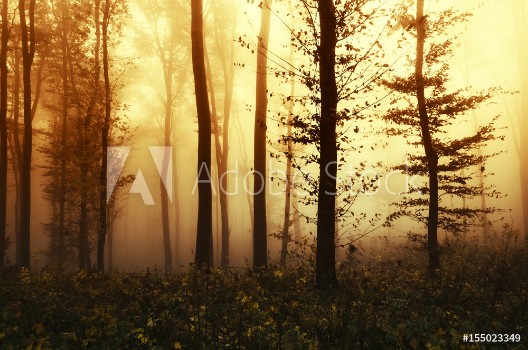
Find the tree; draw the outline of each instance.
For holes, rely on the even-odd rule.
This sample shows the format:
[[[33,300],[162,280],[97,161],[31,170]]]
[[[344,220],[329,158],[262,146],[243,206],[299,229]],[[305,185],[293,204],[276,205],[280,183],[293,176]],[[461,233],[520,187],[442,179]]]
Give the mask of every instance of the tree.
[[[26,19],[25,0],[19,0],[19,9],[22,47],[22,54],[24,97],[23,107],[24,113],[24,123],[23,148],[20,174],[20,224],[19,233],[17,237],[16,262],[17,266],[30,268],[30,233],[31,211],[31,180],[30,176],[31,172],[32,138],[32,113],[31,70],[35,53],[35,28],[34,24],[35,4],[35,0],[29,0],[29,7],[28,15],[29,23],[29,33]]]
[[[266,204],[266,178],[267,174],[266,167],[267,156],[266,151],[266,130],[267,104],[268,100],[267,95],[267,62],[272,0],[268,0],[261,3],[261,20],[260,31],[258,39],[257,64],[256,87],[256,102],[255,113],[254,136],[254,200],[253,204],[254,214],[253,249],[253,265],[255,268],[267,266],[267,239]]]
[[[8,156],[7,111],[7,83],[8,79],[7,62],[7,55],[9,35],[8,26],[8,0],[2,0],[1,16],[2,26],[2,30],[0,48],[0,132],[0,269],[4,266],[6,246],[6,230],[7,188]]]
[[[528,131],[528,69],[526,65],[528,58],[528,45],[525,39],[526,28],[528,27],[527,15],[528,13],[528,7],[526,2],[521,0],[514,0],[513,3],[514,24],[517,37],[516,49],[518,53],[519,71],[519,76],[521,80],[521,116],[517,126],[520,136],[517,145],[517,153],[520,164],[519,168],[520,172],[521,186],[521,191],[524,225],[524,231],[526,239],[528,240],[528,139],[522,136]]]
[[[391,102],[392,106],[383,118],[392,125],[385,130],[390,135],[403,135],[413,147],[423,147],[424,155],[409,154],[408,159],[409,164],[395,167],[401,171],[407,171],[407,175],[414,174],[425,174],[428,179],[427,185],[419,186],[410,190],[397,204],[399,208],[389,216],[389,222],[405,215],[427,225],[427,248],[429,260],[428,269],[433,274],[440,266],[439,248],[437,234],[439,228],[456,234],[464,229],[466,225],[480,225],[482,213],[490,214],[499,210],[491,207],[480,208],[452,207],[441,200],[446,195],[457,197],[463,200],[482,195],[497,197],[499,193],[481,185],[471,183],[472,170],[483,171],[486,160],[499,153],[483,154],[479,151],[489,142],[498,138],[494,124],[496,117],[484,125],[479,127],[474,134],[459,137],[450,129],[465,122],[465,114],[469,111],[474,110],[493,97],[500,89],[493,88],[470,95],[467,88],[449,92],[445,84],[450,80],[447,59],[452,55],[453,35],[447,33],[447,28],[465,20],[469,14],[447,10],[438,14],[431,12],[425,16],[423,11],[424,1],[420,0],[417,4],[415,18],[404,12],[400,19],[400,25],[408,31],[416,29],[416,57],[410,61],[414,68],[414,74],[404,77],[396,77],[383,83],[390,89],[399,93]],[[411,102],[416,97],[417,104]]]
[[[65,249],[64,244],[65,222],[66,183],[66,168],[67,154],[66,156],[67,146],[66,141],[68,129],[68,110],[69,106],[68,81],[68,32],[69,28],[68,7],[68,2],[64,1],[62,4],[61,18],[62,26],[61,37],[62,71],[62,89],[63,93],[62,110],[61,143],[60,172],[60,183],[59,216],[58,253],[58,261],[59,269],[62,269],[64,262],[64,257]]]
[[[424,149],[426,157],[429,180],[429,210],[427,228],[428,226],[427,240],[428,244],[429,264],[429,269],[433,271],[440,268],[439,251],[437,235],[438,223],[438,155],[433,145],[431,134],[429,127],[429,120],[425,95],[425,86],[423,74],[424,48],[424,44],[426,33],[425,27],[426,21],[426,17],[424,17],[424,0],[417,0],[416,25],[417,37],[415,71],[416,91],[416,95],[418,103],[419,121]]]
[[[166,148],[171,147],[171,133],[173,126],[173,115],[172,110],[174,102],[175,96],[173,92],[173,85],[175,56],[178,51],[176,45],[175,25],[176,21],[173,14],[177,11],[177,7],[170,7],[168,2],[149,1],[143,5],[145,14],[149,23],[150,31],[149,36],[153,37],[149,42],[159,59],[162,66],[163,75],[163,79],[165,87],[164,112],[163,143]],[[165,151],[162,163],[160,186],[163,240],[165,259],[165,271],[169,273],[172,269],[172,252],[170,240],[169,209],[169,205],[168,201],[169,197],[164,181],[167,177],[169,164],[169,153]],[[163,20],[167,23],[160,29],[159,27]]]
[[[215,158],[216,162],[219,187],[219,197],[221,224],[221,266],[225,267],[229,266],[229,260],[230,244],[229,239],[230,233],[228,209],[228,187],[227,166],[229,150],[229,135],[231,106],[233,90],[234,72],[233,55],[234,57],[234,41],[231,41],[231,45],[225,45],[225,43],[233,38],[236,22],[232,13],[225,9],[225,6],[217,6],[213,5],[213,38],[215,48],[215,52],[222,70],[223,90],[223,119],[221,124],[218,113],[215,95],[215,88],[213,84],[213,70],[211,67],[210,59],[206,44],[206,65],[211,103],[211,111],[213,134],[215,145]],[[223,29],[227,30],[231,29],[231,32],[227,33]]]
[[[292,129],[292,118],[294,110],[295,82],[295,76],[293,72],[290,75],[290,97],[288,107],[286,150],[286,171],[285,196],[284,217],[281,241],[282,241],[280,260],[280,264],[283,268],[286,264],[286,260],[288,253],[288,244],[290,241],[289,229],[292,223],[290,211],[293,205],[294,210],[298,210],[292,200],[292,164],[293,152]],[[294,64],[293,60],[294,56],[294,50],[293,39],[290,43],[289,57],[288,61],[290,65]],[[298,226],[298,214],[294,212],[294,218],[295,226]],[[294,17],[292,15],[292,21],[291,28],[295,27]],[[289,7],[290,11],[293,10],[291,0],[289,2]]]
[[[110,0],[105,0],[103,12],[102,30],[103,70],[105,99],[104,118],[102,127],[101,140],[101,147],[102,155],[100,175],[99,202],[99,224],[97,244],[97,267],[99,271],[104,271],[104,253],[107,228],[107,181],[108,141],[110,125],[111,109],[111,97],[109,71],[108,38],[108,29],[110,18]]]
[[[202,0],[191,0],[191,26],[192,56],[196,104],[198,116],[198,174],[197,176],[199,196],[195,264],[201,267],[208,267],[212,265],[212,192],[210,175],[211,163],[211,119],[205,67],[205,61],[203,27],[203,7]]]
[[[352,131],[359,133],[358,123],[368,118],[364,115],[379,105],[382,96],[372,94],[378,80],[389,68],[389,64],[385,63],[382,48],[382,35],[390,25],[390,17],[383,2],[368,0],[350,0],[337,2],[302,1],[296,4],[295,11],[290,10],[287,14],[299,15],[305,26],[288,27],[292,35],[292,41],[295,45],[300,63],[294,65],[279,57],[274,76],[289,80],[294,75],[302,85],[295,96],[287,96],[282,103],[292,100],[302,107],[294,116],[278,116],[285,126],[291,125],[293,130],[291,136],[283,137],[282,141],[286,146],[290,140],[309,151],[299,156],[286,150],[286,161],[291,157],[293,167],[301,173],[305,181],[300,187],[308,194],[302,198],[305,204],[318,204],[317,218],[305,216],[308,222],[317,224],[317,248],[320,288],[329,289],[337,286],[335,275],[335,248],[341,238],[336,236],[335,221],[351,220],[350,226],[355,229],[363,221],[372,226],[373,220],[361,220],[367,217],[365,213],[351,213],[351,207],[360,192],[364,192],[372,184],[358,183],[346,178],[337,183],[337,170],[343,166],[346,153],[352,151],[356,158],[362,151],[363,145],[353,143]],[[311,166],[318,166],[318,174],[323,174],[324,178],[311,175]],[[360,168],[365,167],[365,162],[356,161],[354,165]],[[294,220],[295,230],[299,230],[298,220]],[[364,121],[367,127],[372,120]],[[324,191],[328,189],[335,187],[335,191]],[[351,121],[357,125],[349,125]],[[319,18],[319,24],[314,20]]]
[[[320,144],[319,177],[317,221],[316,279],[316,287],[324,290],[335,289],[338,285],[335,267],[335,197],[337,189],[336,181],[337,169],[337,152],[336,141],[337,109],[338,95],[335,74],[336,30],[336,18],[333,0],[321,0],[318,5],[319,19],[321,34],[319,51],[320,66],[319,70],[321,105],[320,130],[319,140]]]

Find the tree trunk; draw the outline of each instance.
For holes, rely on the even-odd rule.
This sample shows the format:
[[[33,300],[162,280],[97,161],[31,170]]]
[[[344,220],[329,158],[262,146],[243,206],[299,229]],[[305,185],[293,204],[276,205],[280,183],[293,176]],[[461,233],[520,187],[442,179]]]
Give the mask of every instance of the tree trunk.
[[[297,192],[294,188],[292,200],[292,208],[294,212],[293,215],[294,237],[294,239],[299,243],[302,237],[300,216],[299,213],[299,205],[298,207],[299,201],[297,193]]]
[[[174,212],[174,244],[173,248],[174,254],[173,264],[176,271],[180,268],[180,258],[179,249],[180,217],[179,193],[178,188],[178,183],[179,183],[176,170],[177,170],[176,163],[177,156],[176,155],[176,147],[174,147],[174,143],[173,141],[172,162],[173,186],[173,190],[174,198],[173,196]]]
[[[165,272],[168,273],[172,271],[172,255],[170,239],[169,212],[169,205],[168,200],[169,195],[168,190],[165,186],[163,179],[167,179],[169,163],[169,154],[164,151],[160,183],[160,192],[162,204],[162,222],[164,249],[165,261]],[[167,61],[163,56],[162,61],[164,73],[165,89],[166,96],[165,109],[164,134],[164,145],[168,150],[171,146],[172,115],[173,97],[172,90],[173,68],[173,49],[172,40],[170,40],[169,49],[169,56]]]
[[[528,240],[528,138],[524,137],[528,131],[528,68],[526,64],[528,57],[528,45],[525,34],[528,27],[528,23],[526,19],[528,14],[528,7],[525,0],[516,0],[514,12],[516,16],[516,22],[515,22],[518,41],[517,42],[519,69],[519,76],[521,80],[521,112],[520,121],[518,127],[520,136],[519,149],[519,153],[521,188],[521,196],[522,200],[524,232],[526,240]]]
[[[100,0],[96,0],[94,6],[95,39],[94,52],[94,89],[87,112],[80,127],[81,157],[80,169],[81,179],[87,178],[88,172],[89,157],[87,148],[89,144],[87,140],[96,103],[99,96],[100,70],[100,44],[101,40],[100,17]],[[90,258],[90,253],[88,235],[88,187],[86,182],[81,182],[80,197],[79,243],[79,268],[89,268],[91,264]],[[73,67],[70,59],[70,73],[73,81]]]
[[[335,211],[337,162],[336,127],[337,91],[335,73],[336,20],[333,0],[320,0],[318,6],[321,34],[319,51],[320,61],[321,112],[320,121],[320,173],[318,195],[317,234],[316,269],[316,288],[324,290],[330,290],[338,287],[338,283],[335,268]]]
[[[424,52],[424,45],[426,33],[425,28],[426,17],[424,17],[424,0],[417,0],[416,22],[417,34],[417,41],[415,71],[416,88],[422,140],[427,160],[427,164],[429,179],[429,205],[428,228],[428,244],[429,270],[434,273],[434,271],[440,268],[438,240],[437,239],[438,215],[439,202],[438,193],[438,156],[434,148],[430,131],[427,110],[423,72]]]
[[[228,73],[227,68],[223,63],[224,81],[227,86],[224,92],[224,115],[223,126],[222,149],[221,167],[220,192],[220,198],[222,221],[222,241],[221,264],[222,267],[228,267],[230,263],[229,257],[230,255],[230,233],[228,207],[227,193],[228,189],[228,183],[227,172],[229,148],[229,126],[231,109],[231,105],[233,89],[233,80],[234,66],[231,62],[231,68]]]
[[[109,70],[108,43],[108,31],[110,11],[110,0],[105,0],[102,28],[103,69],[105,92],[105,110],[101,136],[101,145],[102,157],[99,184],[99,222],[97,252],[97,267],[99,271],[104,271],[104,254],[107,226],[107,166],[108,150],[107,152],[110,125],[111,111],[111,96]]]
[[[19,121],[20,111],[20,59],[19,50],[15,48],[14,53],[13,102],[13,126],[12,133],[13,139],[12,146],[13,171],[15,183],[15,237],[19,237],[20,227],[20,174],[22,158],[22,149],[20,139],[20,125]]]
[[[7,131],[7,82],[8,78],[7,61],[7,46],[9,37],[8,26],[8,0],[2,0],[1,18],[2,24],[2,29],[0,49],[0,137],[0,269],[4,266],[6,246],[6,220],[7,198],[7,180],[8,164],[7,160],[8,146],[7,140],[8,136]]]
[[[62,23],[61,42],[62,64],[62,85],[63,90],[62,113],[61,140],[60,178],[59,205],[59,221],[58,244],[58,266],[59,270],[62,270],[64,262],[64,252],[65,248],[64,243],[65,219],[66,184],[66,166],[67,144],[67,134],[68,102],[68,53],[67,49],[68,21],[68,9],[67,11],[68,2],[64,1],[62,5]]]
[[[20,23],[22,42],[23,80],[24,92],[24,127],[22,157],[20,177],[21,181],[20,186],[20,226],[19,233],[17,237],[16,260],[16,266],[30,268],[30,235],[31,213],[31,177],[32,135],[32,114],[31,91],[31,71],[35,50],[34,12],[35,8],[35,0],[30,0],[29,5],[29,34],[26,20],[25,1],[19,0],[19,5]]]
[[[288,252],[288,244],[290,240],[289,232],[289,228],[291,225],[290,213],[291,205],[291,190],[292,182],[291,184],[292,161],[293,157],[292,130],[291,124],[292,120],[294,104],[295,84],[295,75],[290,72],[290,97],[288,109],[287,130],[287,151],[286,174],[285,202],[284,213],[284,217],[282,237],[282,242],[280,264],[283,268],[285,265]],[[289,58],[289,62],[293,67],[294,61],[293,63],[294,49],[293,42],[290,42]],[[289,6],[290,12],[293,10],[291,0],[289,0]],[[295,23],[292,16],[292,21],[291,28],[295,28]]]
[[[191,23],[192,56],[196,103],[198,116],[198,186],[199,198],[195,264],[199,267],[210,267],[212,264],[212,191],[210,175],[211,163],[211,120],[207,87],[205,64],[203,28],[203,7],[202,0],[191,0],[191,14],[192,18]]]
[[[221,176],[226,173],[226,166],[224,158],[225,149],[222,148],[220,141],[220,133],[217,113],[215,93],[212,78],[210,61],[206,46],[204,46],[206,69],[209,93],[211,101],[211,107],[212,129],[215,145],[215,157],[217,168],[217,177],[219,185],[219,204],[221,224],[221,230],[220,228],[222,245],[221,256],[221,266],[226,268],[229,264],[229,232],[227,206],[227,187],[223,187],[227,184],[226,176]],[[225,141],[225,133],[223,137]]]
[[[114,231],[113,226],[114,220],[116,216],[115,211],[115,207],[116,203],[115,201],[109,205],[108,209],[110,221],[108,227],[107,241],[108,249],[108,268],[111,272],[113,269],[113,237]]]
[[[267,157],[266,150],[266,136],[267,98],[267,60],[270,26],[272,0],[267,0],[262,3],[261,10],[261,23],[258,41],[257,66],[256,87],[256,101],[254,135],[254,204],[253,202],[254,216],[253,245],[253,265],[256,269],[267,265],[267,229],[266,206],[266,175],[267,177],[266,164]]]

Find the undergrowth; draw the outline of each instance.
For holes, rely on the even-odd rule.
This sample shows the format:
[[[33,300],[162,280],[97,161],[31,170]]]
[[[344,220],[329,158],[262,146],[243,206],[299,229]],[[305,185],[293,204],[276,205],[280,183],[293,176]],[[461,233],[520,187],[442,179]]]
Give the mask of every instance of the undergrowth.
[[[300,262],[283,269],[273,266],[261,271],[237,271],[217,269],[205,271],[192,268],[184,273],[166,275],[157,270],[140,273],[115,272],[104,274],[82,270],[70,275],[10,269],[2,271],[0,294],[0,349],[223,349],[491,349],[525,349],[528,341],[528,257],[525,249],[514,249],[499,245],[493,248],[455,242],[443,245],[442,257],[443,267],[434,278],[428,275],[423,251],[403,246],[389,254],[361,262],[351,259],[339,269],[340,288],[332,292],[321,292],[314,289],[313,266]],[[520,343],[462,343],[463,333],[521,334]]]

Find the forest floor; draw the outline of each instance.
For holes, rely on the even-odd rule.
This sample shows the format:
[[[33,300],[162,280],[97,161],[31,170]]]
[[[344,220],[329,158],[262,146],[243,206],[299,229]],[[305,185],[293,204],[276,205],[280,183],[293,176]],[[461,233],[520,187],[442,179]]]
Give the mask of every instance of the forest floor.
[[[273,266],[261,271],[238,271],[218,269],[206,272],[192,269],[184,273],[166,274],[153,270],[143,273],[115,272],[103,274],[82,270],[72,274],[37,273],[9,268],[2,271],[0,282],[0,349],[248,349],[528,349],[528,256],[526,248],[512,248],[511,244],[497,244],[493,247],[477,246],[463,241],[443,245],[441,258],[444,265],[434,278],[428,275],[425,251],[411,243],[393,250],[383,259],[380,255],[362,263],[350,258],[339,270],[340,289],[330,292],[314,290],[314,273],[311,261],[299,261],[284,269]],[[463,334],[495,334],[497,342],[463,342]],[[509,336],[509,342],[499,342],[498,335]],[[520,341],[511,340],[511,334],[520,336]]]

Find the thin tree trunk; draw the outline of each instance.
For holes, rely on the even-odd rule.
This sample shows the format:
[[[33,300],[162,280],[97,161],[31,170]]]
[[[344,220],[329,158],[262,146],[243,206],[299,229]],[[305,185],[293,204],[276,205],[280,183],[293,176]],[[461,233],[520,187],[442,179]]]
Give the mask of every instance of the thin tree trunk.
[[[98,234],[97,257],[97,267],[99,271],[104,271],[104,254],[107,226],[107,165],[108,151],[107,151],[109,135],[111,112],[111,96],[109,70],[108,39],[108,31],[110,11],[110,0],[105,0],[102,28],[103,69],[105,92],[105,110],[101,136],[101,145],[102,157],[99,184],[100,186],[99,191],[100,195],[99,202],[99,227]]]
[[[212,78],[210,61],[206,46],[204,46],[206,68],[209,93],[211,102],[211,107],[212,129],[215,145],[215,157],[217,168],[217,175],[219,186],[219,204],[221,224],[221,229],[216,232],[221,232],[222,249],[221,252],[221,266],[226,268],[229,264],[229,232],[227,206],[227,188],[223,186],[227,184],[226,176],[222,176],[226,173],[226,167],[224,157],[224,150],[221,145],[220,140],[220,133],[217,113],[215,93]],[[224,133],[223,139],[226,140]]]
[[[294,237],[297,242],[300,242],[302,235],[301,220],[300,222],[299,207],[298,205],[299,201],[297,193],[297,192],[294,188],[292,200],[292,206],[294,213],[293,215]]]
[[[191,23],[192,57],[196,102],[198,117],[198,186],[199,198],[195,264],[199,267],[210,267],[213,261],[211,256],[212,248],[212,191],[210,175],[211,163],[211,119],[207,86],[205,64],[203,26],[203,7],[202,0],[191,0],[191,14],[192,18]]]
[[[290,213],[291,205],[291,188],[292,184],[291,179],[293,151],[292,136],[292,129],[291,125],[294,105],[295,83],[295,76],[292,71],[290,74],[290,96],[288,109],[287,128],[287,145],[286,178],[285,198],[284,217],[282,237],[282,242],[280,262],[281,266],[285,267],[288,250],[288,244],[290,240],[289,232],[289,228],[291,225]],[[293,65],[294,47],[292,42],[290,42],[289,58],[288,62]],[[295,27],[295,22],[292,17],[291,29]],[[289,4],[290,12],[293,10],[292,5],[290,0]]]
[[[165,272],[167,273],[172,271],[172,255],[170,239],[169,214],[168,193],[163,180],[167,178],[169,160],[167,152],[164,152],[160,183],[160,191],[162,203],[162,222],[164,249],[165,261]],[[167,62],[163,56],[162,61],[164,72],[165,90],[166,94],[165,111],[164,134],[164,145],[167,149],[171,147],[172,113],[173,98],[172,89],[173,67],[173,51],[172,39],[169,48],[169,56]]]
[[[35,88],[35,93],[33,97],[33,100],[31,110],[31,120],[33,121],[35,117],[42,90],[43,74],[44,69],[46,62],[46,58],[43,53],[39,53],[39,63],[37,67],[36,81]]]
[[[108,226],[107,244],[108,246],[108,269],[111,271],[113,268],[113,235],[114,231],[113,226],[115,215],[115,202],[113,202],[108,207],[110,222]]]
[[[221,153],[219,182],[220,190],[220,198],[222,225],[221,239],[222,243],[221,260],[221,266],[225,267],[229,266],[230,242],[229,238],[230,234],[228,206],[228,197],[226,192],[228,191],[228,181],[227,172],[229,148],[229,132],[231,108],[233,90],[234,68],[235,67],[232,61],[234,54],[234,40],[229,47],[229,54],[227,59],[224,52],[225,44],[223,38],[219,37],[218,23],[215,20],[215,39],[219,58],[221,62],[224,84],[223,115],[222,151]],[[233,21],[231,28],[231,39],[235,34],[235,26]]]
[[[528,131],[528,68],[526,64],[528,57],[528,44],[526,41],[526,31],[528,27],[528,23],[526,19],[528,14],[528,7],[525,0],[517,0],[514,12],[516,16],[516,22],[515,22],[518,41],[517,42],[519,69],[519,74],[521,81],[521,114],[518,128],[520,136],[519,149],[519,167],[521,183],[521,196],[522,200],[524,232],[528,241],[528,138],[524,137]]]
[[[0,49],[0,137],[0,268],[4,267],[6,244],[6,221],[7,199],[7,183],[8,161],[7,157],[8,149],[7,140],[8,136],[7,129],[7,82],[8,78],[7,63],[7,46],[9,37],[8,26],[8,0],[2,0],[1,18],[2,22],[2,29]]]
[[[20,227],[17,239],[16,258],[16,266],[30,268],[30,235],[31,213],[31,177],[32,135],[32,114],[31,91],[31,71],[35,50],[35,39],[34,20],[35,0],[30,0],[29,5],[29,34],[26,20],[25,1],[19,0],[19,5],[20,23],[22,42],[23,80],[24,90],[24,123],[23,146],[21,167],[20,200]]]
[[[174,255],[174,270],[178,271],[181,263],[180,259],[179,248],[180,218],[180,207],[179,202],[178,179],[176,169],[177,171],[176,162],[176,149],[173,141],[172,162],[173,187],[173,191],[174,197],[173,196],[174,214],[174,249],[173,247]]]
[[[64,1],[62,5],[62,31],[61,42],[62,64],[62,84],[63,92],[62,115],[61,138],[60,178],[59,203],[59,221],[58,244],[58,266],[59,270],[62,270],[64,262],[64,250],[65,212],[66,190],[66,174],[67,134],[68,128],[67,124],[68,114],[68,60],[67,44],[68,28],[68,2]]]
[[[79,128],[80,148],[81,156],[80,169],[81,179],[86,179],[88,175],[89,154],[87,140],[96,103],[99,96],[100,70],[100,44],[101,40],[100,17],[100,0],[96,0],[94,8],[95,37],[94,54],[94,89],[86,115],[85,115]],[[79,208],[80,212],[79,226],[78,255],[79,269],[89,268],[91,264],[88,234],[88,188],[87,183],[83,181],[80,185],[80,204]],[[69,59],[71,80],[74,87],[73,74],[73,67]],[[78,89],[74,88],[75,92]]]
[[[426,155],[429,180],[429,205],[428,228],[428,243],[429,269],[431,273],[440,268],[439,251],[437,236],[439,200],[438,195],[438,156],[433,146],[429,125],[426,100],[425,95],[425,87],[423,73],[424,51],[424,45],[426,33],[425,26],[426,19],[424,16],[424,0],[417,0],[417,7],[416,17],[417,39],[415,75],[419,117],[423,144]]]
[[[228,267],[230,263],[230,234],[229,219],[227,195],[228,187],[228,181],[227,172],[229,148],[229,127],[233,87],[233,79],[234,67],[233,63],[228,74],[225,65],[223,63],[224,81],[227,86],[224,93],[224,115],[223,126],[222,149],[221,168],[220,189],[220,198],[222,221],[222,241],[221,264],[222,267]]]
[[[261,10],[261,18],[260,31],[258,39],[257,67],[256,86],[256,104],[255,113],[254,136],[254,200],[253,204],[254,214],[253,249],[253,266],[257,268],[266,266],[268,262],[267,257],[267,228],[266,205],[266,175],[267,177],[266,164],[267,159],[266,150],[266,143],[267,93],[267,60],[270,26],[272,0],[267,0],[262,3]]]
[[[243,143],[243,135],[241,129],[239,118],[235,119],[236,123],[236,127],[238,136],[237,139],[239,142],[239,148],[242,154],[242,162],[244,165],[244,169],[242,169],[242,172],[245,173],[249,170],[247,164],[248,163],[246,149]],[[254,211],[252,210],[253,206],[252,197],[249,191],[245,191],[246,193],[246,198],[248,205],[250,220],[250,232],[254,232]]]
[[[318,7],[320,22],[321,33],[319,53],[320,61],[321,112],[320,121],[320,172],[318,196],[317,233],[316,269],[316,288],[324,290],[330,290],[338,287],[338,283],[335,268],[335,212],[336,190],[337,160],[336,129],[337,89],[335,75],[336,18],[333,0],[321,0]]]
[[[20,175],[22,156],[22,150],[20,140],[20,125],[19,121],[20,109],[20,62],[19,49],[14,49],[14,71],[13,94],[13,129],[12,133],[13,139],[13,169],[15,184],[15,237],[19,237],[20,225]]]

